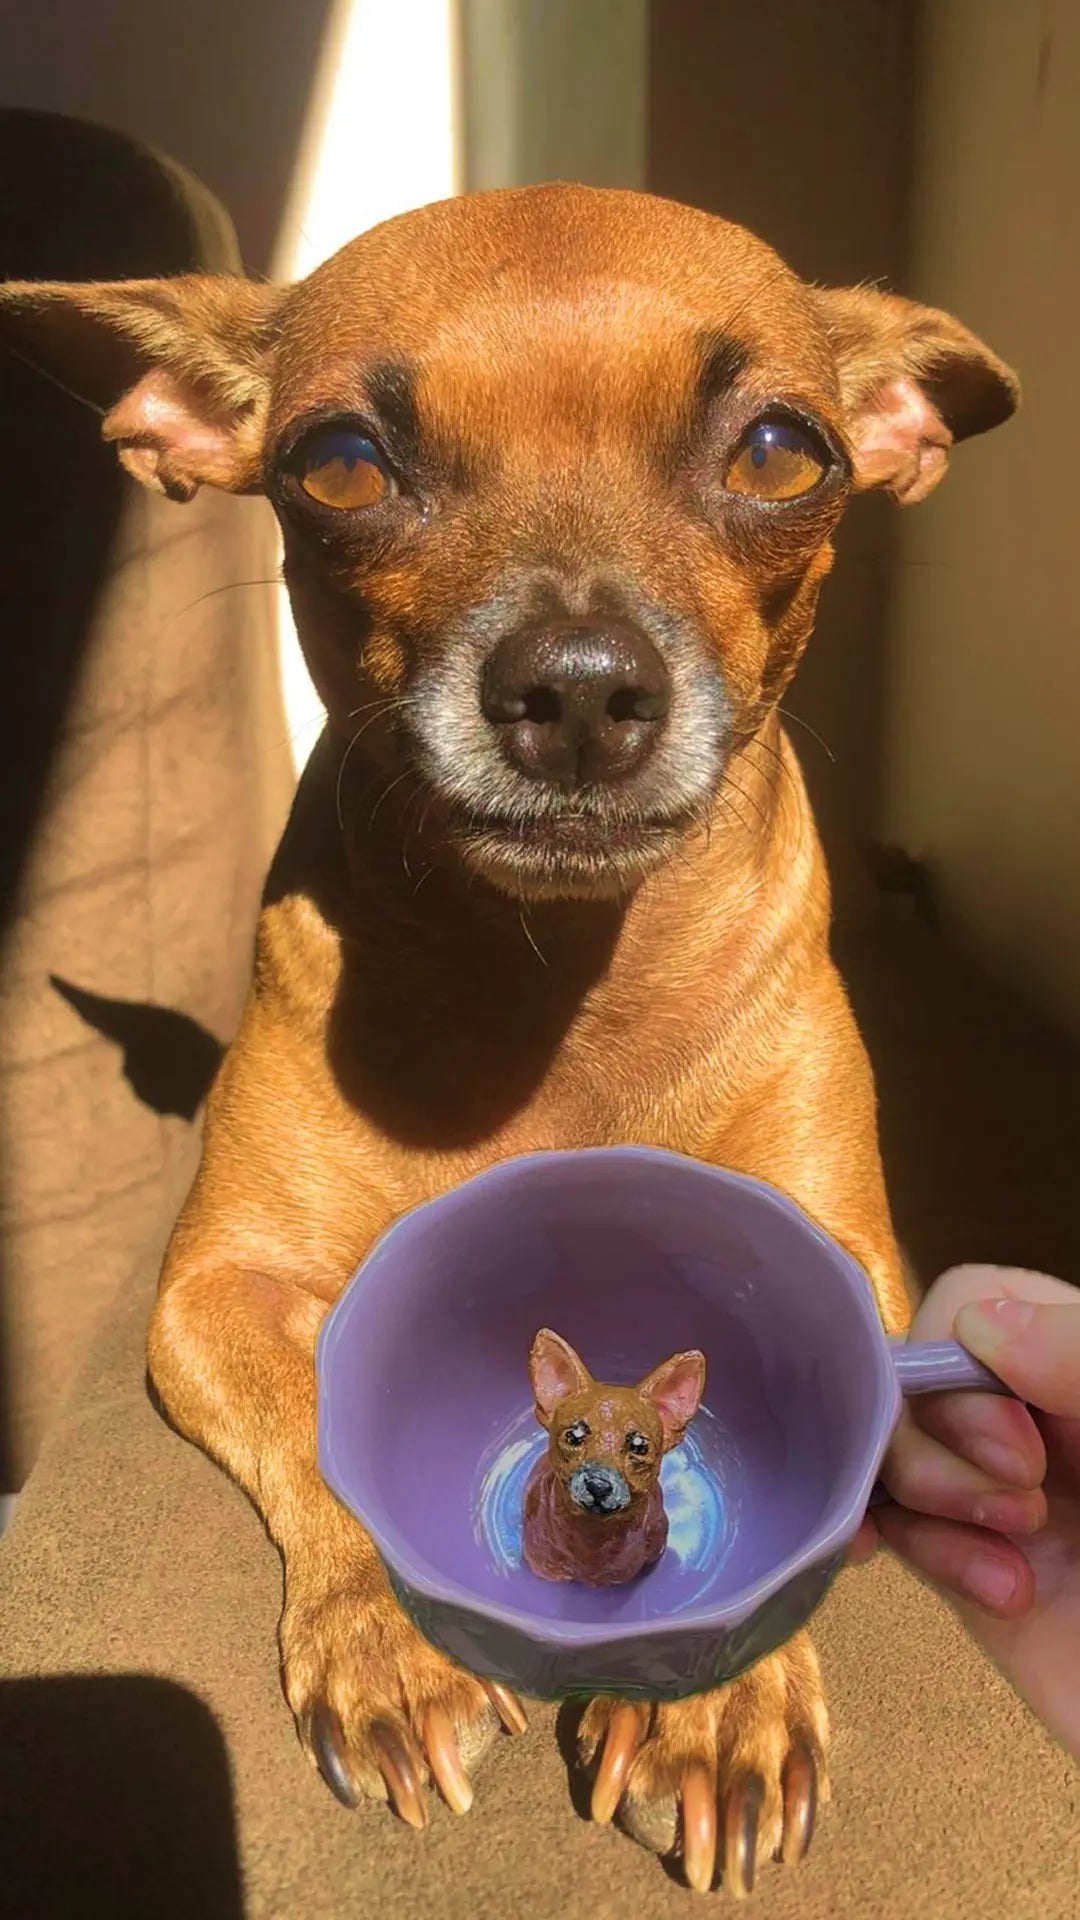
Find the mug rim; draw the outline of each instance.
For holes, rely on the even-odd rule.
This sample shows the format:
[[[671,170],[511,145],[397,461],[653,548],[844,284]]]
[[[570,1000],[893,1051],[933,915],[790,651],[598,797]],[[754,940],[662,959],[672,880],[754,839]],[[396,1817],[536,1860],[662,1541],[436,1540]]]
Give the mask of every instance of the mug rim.
[[[780,1189],[765,1180],[667,1149],[630,1145],[541,1150],[501,1160],[399,1215],[377,1238],[325,1317],[316,1338],[317,1464],[324,1482],[366,1531],[399,1584],[436,1605],[450,1605],[520,1635],[540,1649],[607,1647],[661,1634],[677,1636],[711,1627],[722,1633],[744,1623],[760,1605],[808,1569],[834,1557],[852,1541],[866,1507],[900,1411],[902,1395],[870,1278],[861,1264]],[[419,1217],[453,1204],[461,1195],[491,1188],[529,1168],[597,1160],[644,1160],[656,1166],[677,1165],[725,1185],[754,1192],[796,1223],[839,1268],[869,1332],[878,1367],[878,1403],[874,1431],[868,1435],[865,1466],[851,1493],[827,1526],[820,1527],[807,1545],[790,1553],[771,1573],[747,1584],[721,1605],[705,1601],[646,1621],[576,1622],[547,1618],[519,1605],[490,1600],[450,1576],[434,1576],[418,1564],[411,1542],[393,1525],[376,1524],[343,1486],[343,1476],[336,1471],[327,1408],[328,1373],[341,1333],[346,1302],[377,1254],[383,1253],[395,1237],[404,1238]]]

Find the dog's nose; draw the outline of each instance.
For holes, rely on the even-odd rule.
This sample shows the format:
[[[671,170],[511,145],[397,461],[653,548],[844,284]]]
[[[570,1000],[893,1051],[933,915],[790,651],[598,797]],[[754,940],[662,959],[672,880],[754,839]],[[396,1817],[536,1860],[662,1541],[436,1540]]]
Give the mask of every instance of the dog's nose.
[[[569,1480],[569,1492],[574,1503],[586,1511],[609,1513],[619,1511],[630,1502],[630,1489],[624,1477],[618,1470],[598,1465],[584,1465],[574,1471]]]
[[[670,682],[663,660],[646,635],[628,622],[578,623],[568,621],[527,627],[502,639],[490,657],[483,676],[482,705],[486,719],[496,728],[508,758],[527,776],[566,788],[623,780],[642,766],[653,748],[670,705]]]

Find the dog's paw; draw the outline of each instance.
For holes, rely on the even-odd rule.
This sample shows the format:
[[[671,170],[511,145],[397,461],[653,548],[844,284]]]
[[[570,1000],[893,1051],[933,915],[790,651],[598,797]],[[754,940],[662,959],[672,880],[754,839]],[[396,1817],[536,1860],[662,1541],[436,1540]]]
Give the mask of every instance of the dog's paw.
[[[280,1627],[284,1687],[307,1753],[339,1801],[352,1808],[364,1799],[387,1802],[409,1825],[422,1830],[429,1821],[424,1787],[432,1779],[452,1811],[465,1814],[473,1799],[471,1775],[501,1724],[512,1733],[524,1732],[527,1718],[513,1693],[495,1683],[482,1682],[429,1646],[386,1589],[365,1584],[312,1599],[290,1595]]]
[[[818,1804],[829,1797],[825,1764],[828,1724],[816,1655],[806,1634],[801,1634],[730,1685],[672,1704],[641,1705],[604,1698],[593,1699],[583,1717],[578,1737],[584,1761],[596,1764],[591,1803],[594,1819],[607,1822],[618,1812],[621,1825],[642,1844],[659,1853],[681,1852],[686,1879],[697,1892],[711,1889],[719,1865],[726,1888],[738,1898],[752,1891],[757,1864],[771,1856],[796,1865],[809,1848]]]

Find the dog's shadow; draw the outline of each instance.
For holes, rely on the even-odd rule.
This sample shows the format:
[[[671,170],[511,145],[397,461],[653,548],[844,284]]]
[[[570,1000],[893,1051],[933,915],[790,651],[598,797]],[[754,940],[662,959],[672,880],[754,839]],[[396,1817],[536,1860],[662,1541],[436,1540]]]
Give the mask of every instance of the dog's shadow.
[[[567,1787],[573,1809],[578,1818],[586,1823],[590,1821],[590,1798],[595,1767],[587,1766],[581,1757],[578,1744],[579,1733],[588,1702],[584,1698],[562,1701],[557,1713],[555,1725],[556,1743],[567,1774]]]
[[[222,1730],[203,1702],[173,1682],[133,1672],[61,1675],[0,1681],[0,1909],[16,1920],[241,1920],[244,1909],[230,1762]]]
[[[106,997],[52,974],[49,983],[87,1026],[122,1049],[122,1072],[138,1099],[160,1116],[173,1115],[192,1122],[205,1100],[226,1050],[220,1041],[197,1021],[184,1013],[153,1004]]]

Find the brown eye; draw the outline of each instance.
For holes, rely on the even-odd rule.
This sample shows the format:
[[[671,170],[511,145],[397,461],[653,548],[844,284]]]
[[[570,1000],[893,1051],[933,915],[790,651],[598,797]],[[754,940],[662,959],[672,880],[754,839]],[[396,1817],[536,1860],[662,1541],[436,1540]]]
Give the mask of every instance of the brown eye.
[[[584,1420],[578,1420],[565,1430],[563,1438],[571,1447],[577,1448],[583,1445],[589,1434],[590,1429]]]
[[[643,1458],[649,1453],[649,1442],[646,1436],[638,1431],[632,1431],[628,1434],[626,1443],[628,1451],[636,1458]]]
[[[796,498],[810,491],[824,476],[829,462],[810,432],[793,422],[766,418],[749,429],[734,457],[725,477],[725,486],[728,491],[766,501],[784,501]]]
[[[304,441],[294,457],[296,473],[302,490],[320,505],[339,510],[356,510],[375,506],[393,492],[393,481],[380,452],[373,442],[357,430],[345,426],[317,430]]]

